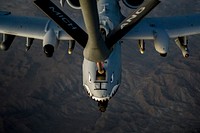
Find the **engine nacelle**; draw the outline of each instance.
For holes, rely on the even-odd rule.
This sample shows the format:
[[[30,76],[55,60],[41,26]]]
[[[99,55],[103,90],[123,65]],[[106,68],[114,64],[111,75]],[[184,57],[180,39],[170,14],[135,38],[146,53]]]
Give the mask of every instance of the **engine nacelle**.
[[[0,49],[4,51],[7,51],[11,45],[15,37],[15,35],[13,35],[3,34],[3,40],[0,44]]]
[[[81,7],[79,1],[80,0],[66,0],[69,5],[70,6],[75,9],[81,9]]]
[[[157,52],[163,57],[167,56],[168,49],[169,43],[169,39],[170,41],[168,34],[163,30],[159,30],[159,29],[155,31],[154,32],[154,45]]]
[[[132,9],[135,9],[139,6],[145,1],[143,0],[122,0],[124,4],[128,7]]]
[[[176,39],[175,40],[176,43],[180,50],[181,50],[183,57],[188,58],[189,56],[189,51],[187,46],[188,42],[188,40],[186,36],[182,37],[179,37]]]
[[[47,31],[44,37],[43,42],[43,46],[44,52],[47,57],[52,57],[54,52],[54,48],[58,46],[58,42],[55,32],[51,29]]]

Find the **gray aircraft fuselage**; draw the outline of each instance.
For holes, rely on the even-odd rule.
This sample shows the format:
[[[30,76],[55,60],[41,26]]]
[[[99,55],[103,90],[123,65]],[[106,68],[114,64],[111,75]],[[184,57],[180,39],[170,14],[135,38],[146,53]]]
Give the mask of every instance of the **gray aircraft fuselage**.
[[[83,65],[83,85],[87,92],[90,97],[96,101],[100,102],[107,101],[115,94],[119,87],[121,82],[121,44],[119,40],[114,46],[111,50],[109,57],[105,60],[100,62],[94,62],[84,58]],[[117,25],[121,22],[122,15],[120,11],[119,1],[117,0],[100,0],[98,1],[97,1],[99,17],[100,29],[105,32],[102,32],[102,36],[108,35],[111,30]],[[101,66],[104,72],[103,74],[99,74],[98,71],[98,67]]]

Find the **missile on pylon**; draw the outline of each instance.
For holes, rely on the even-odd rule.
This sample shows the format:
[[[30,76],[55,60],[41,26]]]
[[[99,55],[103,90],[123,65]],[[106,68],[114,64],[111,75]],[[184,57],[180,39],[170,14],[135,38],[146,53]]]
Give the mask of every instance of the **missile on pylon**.
[[[75,40],[69,40],[68,43],[68,54],[71,55],[74,49],[75,45]]]
[[[3,39],[1,43],[0,44],[0,49],[4,51],[7,51],[10,47],[15,37],[15,35],[3,34]]]
[[[26,45],[25,45],[26,47],[26,51],[28,51],[31,47],[33,43],[34,38],[33,40],[33,38],[28,38],[27,36],[26,41]]]
[[[139,50],[141,54],[144,54],[145,48],[145,44],[144,40],[138,40],[138,44]]]
[[[188,58],[189,56],[189,52],[187,44],[188,44],[188,40],[186,36],[182,37],[177,37],[179,38],[175,39],[175,42],[181,51],[183,56],[183,57]]]

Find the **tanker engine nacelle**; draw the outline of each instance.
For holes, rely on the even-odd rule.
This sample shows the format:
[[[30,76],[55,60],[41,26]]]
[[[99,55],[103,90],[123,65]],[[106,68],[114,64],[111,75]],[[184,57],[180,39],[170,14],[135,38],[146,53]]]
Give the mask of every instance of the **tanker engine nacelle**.
[[[124,4],[128,7],[132,9],[135,9],[139,6],[145,1],[143,0],[122,0]]]
[[[79,1],[80,0],[66,0],[69,5],[70,6],[75,9],[81,9],[81,7]]]
[[[43,46],[44,52],[47,57],[52,57],[54,52],[54,49],[57,48],[58,44],[58,42],[55,32],[51,29],[47,31],[43,39]]]
[[[154,46],[156,51],[163,57],[167,56],[168,49],[169,43],[169,39],[170,41],[168,34],[167,35],[166,31],[160,29],[156,29],[153,34],[154,34]]]

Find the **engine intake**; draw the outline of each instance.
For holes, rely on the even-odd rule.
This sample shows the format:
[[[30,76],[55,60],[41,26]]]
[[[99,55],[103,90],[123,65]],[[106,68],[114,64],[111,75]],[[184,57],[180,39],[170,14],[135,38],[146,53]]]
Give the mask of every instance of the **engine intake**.
[[[69,5],[70,6],[75,9],[81,9],[81,7],[79,1],[80,0],[66,0]]]
[[[52,45],[48,44],[43,47],[45,55],[48,57],[52,57],[54,52],[54,47]]]
[[[128,7],[132,9],[135,9],[139,6],[145,1],[143,0],[122,0],[124,4]]]

